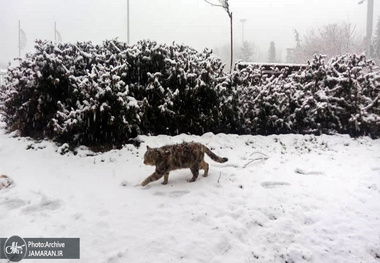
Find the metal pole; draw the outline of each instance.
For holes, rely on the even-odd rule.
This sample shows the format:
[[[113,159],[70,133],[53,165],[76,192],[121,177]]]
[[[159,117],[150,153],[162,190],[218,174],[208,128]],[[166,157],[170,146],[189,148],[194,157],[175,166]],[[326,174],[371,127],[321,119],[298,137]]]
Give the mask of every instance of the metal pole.
[[[231,45],[230,47],[231,51],[230,49],[231,56],[230,61],[230,73],[232,73],[233,61],[233,14],[231,11],[229,15],[230,17],[230,39],[231,37],[230,44]]]
[[[18,37],[19,47],[18,45],[19,49],[19,58],[21,58],[21,34],[20,19],[18,22]]]
[[[368,0],[367,9],[367,56],[370,57],[371,55],[371,42],[373,27],[373,14],[374,4],[374,0]]]
[[[127,44],[130,44],[130,15],[129,0],[127,0]]]
[[[244,23],[248,20],[244,19],[241,19],[240,22],[242,22],[242,45],[244,45]]]

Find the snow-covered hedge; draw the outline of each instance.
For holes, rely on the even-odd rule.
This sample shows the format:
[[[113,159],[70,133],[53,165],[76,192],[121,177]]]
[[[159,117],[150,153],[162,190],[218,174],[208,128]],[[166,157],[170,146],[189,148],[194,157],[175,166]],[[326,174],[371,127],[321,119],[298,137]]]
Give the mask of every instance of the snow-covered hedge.
[[[134,45],[130,46],[112,39],[96,46],[90,42],[71,44],[56,44],[46,41],[36,41],[36,52],[27,56],[18,67],[8,69],[8,84],[4,92],[4,104],[5,120],[10,130],[19,130],[22,136],[30,136],[36,138],[48,137],[59,142],[67,142],[73,145],[120,145],[139,134],[176,133],[186,132],[199,133],[210,131],[217,132],[228,126],[222,123],[222,113],[225,106],[224,94],[228,94],[222,81],[228,77],[223,73],[223,65],[220,59],[213,57],[210,51],[206,50],[200,53],[189,47],[175,44],[169,46],[150,41],[141,41]]]
[[[265,77],[258,66],[249,66],[235,73],[236,85],[242,128],[245,133],[256,134],[295,133],[312,133],[316,134],[327,133],[345,133],[353,136],[364,135],[370,135],[375,138],[380,137],[380,72],[371,61],[366,61],[365,55],[346,55],[334,58],[325,63],[322,56],[316,56],[308,63],[306,68],[289,76],[285,74],[277,76]]]
[[[308,63],[307,68],[291,75],[266,76],[258,66],[249,66],[230,75],[224,72],[221,60],[213,56],[209,50],[199,52],[187,46],[174,44],[164,45],[149,41],[142,41],[130,46],[116,40],[109,40],[98,46],[88,42],[72,44],[56,44],[46,41],[36,41],[36,52],[27,56],[18,67],[8,69],[6,88],[2,89],[0,99],[4,118],[9,130],[18,130],[22,136],[30,136],[34,138],[48,138],[75,146],[80,144],[100,147],[119,146],[139,134],[166,134],[216,132],[249,134],[298,133],[347,133],[353,135],[369,135],[380,138],[380,106],[379,102],[380,86],[380,73],[374,71],[374,65],[362,56],[348,55],[335,58],[325,63],[322,56],[317,56]]]

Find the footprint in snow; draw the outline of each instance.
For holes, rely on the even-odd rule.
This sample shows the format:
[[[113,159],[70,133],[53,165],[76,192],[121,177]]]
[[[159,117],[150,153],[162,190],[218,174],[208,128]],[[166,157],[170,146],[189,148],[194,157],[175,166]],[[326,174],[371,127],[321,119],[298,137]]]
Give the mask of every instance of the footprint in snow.
[[[21,199],[17,198],[7,198],[9,199],[5,199],[0,205],[4,205],[5,206],[10,210],[19,208],[23,206],[27,205],[27,202]]]
[[[189,191],[177,191],[167,192],[169,193],[165,192],[162,192],[158,191],[160,192],[155,192],[154,195],[159,196],[167,196],[177,198],[189,193]]]
[[[323,175],[324,173],[320,171],[306,171],[302,169],[298,168],[296,168],[295,171],[295,173],[306,175]]]
[[[189,193],[189,191],[172,191],[174,192],[170,192],[169,195],[171,197],[180,197],[184,195]]]
[[[49,200],[45,197],[43,197],[40,202],[40,203],[33,205],[31,205],[23,209],[23,212],[26,213],[35,212],[39,212],[47,210],[56,210],[60,208],[61,206],[61,201],[59,200]]]
[[[267,182],[263,182],[262,181],[261,186],[267,189],[270,188],[274,188],[284,186],[289,186],[290,184],[291,183],[283,182],[279,182],[269,181]]]

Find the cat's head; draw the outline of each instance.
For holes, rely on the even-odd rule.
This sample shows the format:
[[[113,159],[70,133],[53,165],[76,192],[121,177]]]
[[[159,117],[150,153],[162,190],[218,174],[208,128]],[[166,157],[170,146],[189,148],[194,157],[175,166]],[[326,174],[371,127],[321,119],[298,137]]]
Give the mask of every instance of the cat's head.
[[[145,154],[144,155],[144,164],[146,165],[150,165],[154,166],[156,164],[156,160],[158,155],[158,150],[153,148],[151,148],[148,146],[147,145],[147,150]]]

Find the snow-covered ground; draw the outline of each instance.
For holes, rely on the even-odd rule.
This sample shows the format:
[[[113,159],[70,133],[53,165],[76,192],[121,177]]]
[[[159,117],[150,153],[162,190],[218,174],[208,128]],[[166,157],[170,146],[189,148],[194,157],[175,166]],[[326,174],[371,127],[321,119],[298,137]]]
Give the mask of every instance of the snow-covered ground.
[[[79,237],[81,243],[80,260],[59,260],[59,262],[237,262],[380,262],[380,141],[367,138],[352,139],[347,136],[308,136],[294,135],[272,136],[241,136],[224,134],[196,136],[181,135],[173,137],[166,136],[140,137],[143,142],[139,149],[129,144],[122,149],[94,155],[83,147],[78,154],[59,155],[57,146],[49,142],[35,143],[24,138],[16,138],[5,134],[4,124],[0,122],[0,173],[11,177],[15,182],[14,187],[0,190],[0,235],[5,238],[15,235],[23,237]],[[147,145],[156,147],[183,141],[197,141],[205,144],[217,154],[229,158],[229,162],[222,164],[216,163],[206,157],[210,165],[210,176],[205,178],[200,176],[194,184],[186,182],[191,176],[190,170],[181,170],[171,173],[168,186],[157,182],[141,188],[140,184],[155,168],[143,165],[143,155]]]

